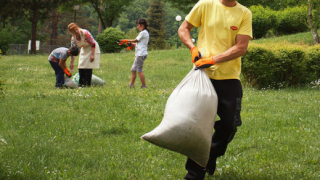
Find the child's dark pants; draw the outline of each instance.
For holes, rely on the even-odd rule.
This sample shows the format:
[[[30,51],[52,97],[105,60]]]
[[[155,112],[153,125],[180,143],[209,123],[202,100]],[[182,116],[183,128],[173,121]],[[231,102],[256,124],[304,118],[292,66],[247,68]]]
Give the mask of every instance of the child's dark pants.
[[[51,65],[55,72],[56,78],[56,82],[55,87],[62,87],[64,84],[64,72],[60,67],[58,62],[55,62],[49,61]]]

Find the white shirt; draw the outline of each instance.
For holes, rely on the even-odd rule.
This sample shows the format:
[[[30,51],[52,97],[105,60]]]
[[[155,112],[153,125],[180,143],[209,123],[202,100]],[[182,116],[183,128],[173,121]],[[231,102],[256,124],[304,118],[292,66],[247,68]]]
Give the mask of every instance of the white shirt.
[[[149,38],[149,34],[147,30],[144,30],[139,33],[139,35],[135,38],[139,41],[136,43],[135,52],[135,56],[144,56],[148,54],[147,49],[148,49],[147,45],[148,45]]]

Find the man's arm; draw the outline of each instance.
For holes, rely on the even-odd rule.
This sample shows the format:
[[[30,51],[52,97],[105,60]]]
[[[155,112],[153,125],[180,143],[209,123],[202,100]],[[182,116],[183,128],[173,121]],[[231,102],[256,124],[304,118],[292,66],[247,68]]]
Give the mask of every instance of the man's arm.
[[[237,58],[246,54],[246,53],[250,38],[248,35],[237,35],[236,38],[236,44],[226,51],[220,54],[213,56],[213,59],[214,63],[219,63],[229,61]]]
[[[66,60],[60,59],[59,61],[59,65],[62,70],[64,70],[66,67]]]
[[[180,27],[179,26],[178,33],[181,40],[185,45],[187,47],[191,50],[195,45],[193,44],[193,40],[192,42],[190,31],[195,27],[192,24],[185,20],[184,20]]]
[[[70,66],[70,70],[73,71],[74,69],[74,64],[75,56],[71,56]]]

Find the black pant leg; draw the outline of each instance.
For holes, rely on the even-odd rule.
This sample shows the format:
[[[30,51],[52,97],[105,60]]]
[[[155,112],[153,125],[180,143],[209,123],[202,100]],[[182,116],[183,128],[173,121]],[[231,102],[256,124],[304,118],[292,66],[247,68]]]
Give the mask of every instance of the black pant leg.
[[[92,69],[79,69],[79,76],[80,74],[79,85],[80,87],[84,87],[91,86],[92,73]]]
[[[186,176],[185,175],[185,179],[190,180],[203,180],[205,176],[205,174],[206,172],[204,167],[202,167],[195,162],[189,158],[188,157],[185,167],[188,172]]]
[[[220,120],[215,123],[214,127],[215,131],[212,138],[211,150],[210,155],[210,159],[216,158],[225,154],[228,145],[232,140],[234,136],[237,131],[237,126],[240,126],[242,124],[240,115],[241,107],[242,93],[243,95],[241,84],[239,80],[212,80],[213,85],[217,93],[218,99],[218,106],[217,115],[219,116]]]
[[[85,80],[86,86],[90,87],[91,86],[92,74],[92,69],[86,69]]]

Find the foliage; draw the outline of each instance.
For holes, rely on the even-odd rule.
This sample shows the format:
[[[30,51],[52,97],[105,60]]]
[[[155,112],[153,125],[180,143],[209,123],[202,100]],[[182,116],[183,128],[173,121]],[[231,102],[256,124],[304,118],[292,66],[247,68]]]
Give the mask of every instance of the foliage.
[[[253,34],[254,38],[261,38],[265,36],[269,30],[275,27],[276,27],[276,22],[277,24],[275,12],[269,8],[264,8],[263,6],[259,5],[257,6],[251,6],[250,9],[253,15],[252,20]]]
[[[110,0],[102,0],[102,4],[101,5],[101,0],[83,0],[83,2],[87,2],[91,3],[94,8],[96,13],[97,13],[99,18],[101,21],[102,28],[105,29],[108,27],[112,27],[113,24],[115,20],[119,17],[121,13],[125,10],[126,6],[129,6],[132,2],[132,0],[116,0],[118,1]],[[101,7],[102,5],[102,9]]]
[[[120,39],[124,39],[124,33],[116,28],[111,27],[104,30],[103,33],[99,34],[96,39],[99,44],[101,51],[107,53],[111,53],[120,52],[123,48],[123,46],[119,46],[117,43]]]
[[[172,7],[176,8],[184,12],[185,13],[189,13],[189,12],[192,8],[198,1],[199,0],[165,0],[171,3],[172,5]]]
[[[120,27],[122,31],[127,32],[134,27],[136,27],[136,21],[141,18],[147,19],[147,10],[151,1],[152,0],[133,0],[131,5],[125,8],[124,10],[118,19],[114,24],[114,26],[118,26]]]
[[[1,71],[3,71],[1,67],[0,72],[0,99],[4,97],[4,84],[5,86],[4,81],[2,75],[3,72]],[[0,48],[0,60],[1,62],[2,51],[1,50],[1,46]],[[1,31],[0,33],[1,35]]]
[[[320,64],[316,64],[319,62],[319,58],[313,59],[317,55],[319,55],[320,47],[309,48],[305,46],[299,45],[294,45],[286,43],[281,43],[275,46],[270,44],[258,45],[250,44],[247,53],[243,58],[243,75],[246,81],[255,87],[262,88],[275,88],[291,86],[300,86],[311,82],[317,80],[319,74]]]
[[[291,8],[289,7],[282,11],[278,11],[277,18],[278,23],[275,29],[276,32],[281,35],[282,34],[291,34],[301,32],[308,30],[307,21],[307,13],[308,15],[307,7],[305,6],[300,6]]]
[[[150,29],[149,35],[150,33],[149,47],[152,49],[164,49],[165,47],[165,38],[166,40],[165,30],[164,23],[165,25],[164,16],[165,18],[164,3],[160,0],[153,0],[150,5],[147,12],[148,16],[147,21],[149,25],[149,31]]]
[[[310,82],[315,80],[320,79],[320,46],[318,45],[310,47],[306,51],[307,56],[306,67],[307,67],[306,72],[308,72],[308,74],[307,78]]]
[[[0,49],[1,49],[3,54],[7,54],[5,53],[7,52],[9,48],[9,44],[12,43],[12,38],[13,40],[12,34],[9,30],[5,29],[1,29],[3,30],[0,30]]]

